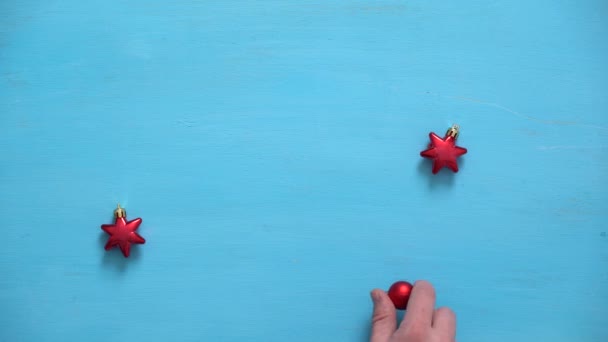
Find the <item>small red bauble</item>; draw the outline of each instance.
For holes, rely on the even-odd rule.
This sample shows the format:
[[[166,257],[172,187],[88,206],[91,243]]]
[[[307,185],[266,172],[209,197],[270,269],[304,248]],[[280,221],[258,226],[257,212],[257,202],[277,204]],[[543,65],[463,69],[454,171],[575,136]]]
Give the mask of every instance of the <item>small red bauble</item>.
[[[456,159],[463,154],[467,153],[467,149],[454,145],[458,136],[459,127],[457,125],[453,125],[447,132],[444,138],[441,138],[436,134],[432,132],[429,135],[431,141],[427,150],[423,151],[419,154],[423,157],[428,158],[433,160],[432,174],[436,174],[444,167],[448,167],[454,172],[458,172],[458,167]]]
[[[118,205],[117,209],[114,212],[115,220],[115,224],[105,224],[101,226],[101,229],[110,235],[110,236],[105,246],[105,251],[109,250],[118,245],[125,258],[130,255],[131,244],[145,244],[145,239],[139,235],[136,231],[142,222],[142,218],[137,218],[131,221],[126,222],[126,211]]]
[[[397,281],[390,287],[388,291],[388,295],[397,310],[405,310],[407,306],[413,286],[413,285],[405,281]]]

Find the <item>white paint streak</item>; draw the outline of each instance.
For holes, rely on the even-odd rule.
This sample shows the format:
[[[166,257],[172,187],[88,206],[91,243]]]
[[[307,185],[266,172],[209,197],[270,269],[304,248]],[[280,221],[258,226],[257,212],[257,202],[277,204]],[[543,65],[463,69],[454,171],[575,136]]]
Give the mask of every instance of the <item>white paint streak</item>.
[[[536,149],[539,150],[597,150],[608,149],[608,146],[586,146],[564,145],[555,145],[553,146],[537,146]]]
[[[524,119],[534,121],[545,124],[552,125],[572,126],[576,126],[592,128],[603,130],[608,130],[608,127],[597,125],[591,124],[581,123],[570,121],[546,120],[524,114],[517,111],[501,105],[496,103],[488,102],[476,99],[454,96],[442,96],[446,98],[459,100],[478,103],[484,105],[494,107],[518,117]]]

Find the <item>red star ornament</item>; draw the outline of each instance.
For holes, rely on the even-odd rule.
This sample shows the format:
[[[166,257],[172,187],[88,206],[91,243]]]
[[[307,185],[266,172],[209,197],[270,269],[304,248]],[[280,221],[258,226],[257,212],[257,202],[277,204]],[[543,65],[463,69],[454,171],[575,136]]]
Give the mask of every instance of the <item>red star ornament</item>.
[[[457,125],[453,125],[447,132],[444,138],[439,137],[438,135],[432,132],[429,134],[430,140],[429,148],[419,153],[423,157],[428,158],[433,160],[432,174],[437,174],[443,167],[447,167],[454,172],[458,172],[457,158],[467,153],[467,149],[455,145],[458,134],[459,128]]]
[[[106,251],[118,246],[125,257],[129,257],[130,254],[131,244],[145,244],[145,239],[136,232],[139,226],[142,222],[142,218],[137,218],[131,221],[126,221],[126,211],[118,205],[117,209],[114,211],[115,219],[115,224],[102,224],[101,229],[110,235],[110,236],[105,246]]]

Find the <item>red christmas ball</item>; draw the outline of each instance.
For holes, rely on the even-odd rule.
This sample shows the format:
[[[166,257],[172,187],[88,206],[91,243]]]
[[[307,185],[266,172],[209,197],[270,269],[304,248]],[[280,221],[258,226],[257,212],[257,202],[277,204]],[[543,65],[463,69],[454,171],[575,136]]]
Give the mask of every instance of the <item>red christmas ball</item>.
[[[389,288],[388,293],[389,298],[390,298],[395,306],[397,310],[405,310],[413,287],[413,285],[405,281],[397,281]]]

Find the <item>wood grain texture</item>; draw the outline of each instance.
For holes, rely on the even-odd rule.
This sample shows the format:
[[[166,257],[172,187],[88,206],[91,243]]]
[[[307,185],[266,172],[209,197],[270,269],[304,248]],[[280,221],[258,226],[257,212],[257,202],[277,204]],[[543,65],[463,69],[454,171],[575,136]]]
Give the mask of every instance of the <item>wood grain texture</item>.
[[[403,279],[428,279],[437,286],[438,304],[452,307],[458,314],[459,341],[608,341],[608,228],[608,161],[608,7],[604,1],[218,1],[77,1],[5,0],[0,2],[0,280],[0,341],[366,341],[371,304],[367,291]],[[419,157],[430,131],[442,132],[455,121],[462,126],[460,144],[469,149],[458,174],[430,175],[430,165]],[[117,201],[126,206],[130,218],[142,217],[141,234],[148,240],[125,261],[118,251],[104,252],[100,224],[108,222]]]

